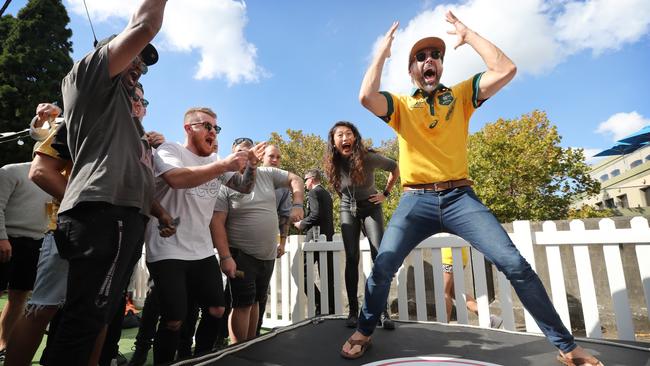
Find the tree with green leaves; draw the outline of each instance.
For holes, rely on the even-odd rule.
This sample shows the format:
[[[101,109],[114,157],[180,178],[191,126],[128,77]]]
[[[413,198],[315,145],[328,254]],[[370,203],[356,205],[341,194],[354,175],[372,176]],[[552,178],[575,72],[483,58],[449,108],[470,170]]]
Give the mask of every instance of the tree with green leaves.
[[[534,111],[512,120],[500,120],[486,125],[477,133],[470,135],[468,144],[469,152],[469,173],[475,184],[474,189],[483,202],[490,208],[501,222],[525,219],[538,220],[567,219],[571,202],[577,197],[596,194],[600,188],[600,184],[589,176],[589,167],[586,163],[582,149],[564,148],[560,146],[561,138],[555,126],[551,124],[545,112]]]
[[[70,20],[65,8],[60,0],[30,0],[15,18],[9,15],[0,18],[0,132],[19,131],[26,129],[35,112],[36,105],[41,102],[57,101],[61,107],[61,80],[71,68],[73,63],[71,58],[72,46],[70,39],[72,32],[67,26]],[[10,163],[30,160],[34,141],[24,137],[22,145],[12,142],[0,144],[0,166]]]

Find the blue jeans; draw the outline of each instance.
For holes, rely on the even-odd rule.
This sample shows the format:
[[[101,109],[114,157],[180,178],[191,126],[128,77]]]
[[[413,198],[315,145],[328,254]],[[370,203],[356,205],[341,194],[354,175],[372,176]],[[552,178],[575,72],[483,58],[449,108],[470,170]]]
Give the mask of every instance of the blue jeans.
[[[573,337],[563,324],[552,304],[539,278],[511,241],[508,235],[494,216],[478,199],[471,187],[462,187],[438,192],[430,190],[416,190],[403,193],[400,202],[391,219],[379,248],[379,252],[374,264],[372,272],[366,283],[364,304],[359,318],[358,331],[367,336],[372,334],[377,323],[377,318],[385,307],[392,279],[408,254],[424,239],[440,232],[447,232],[462,237],[496,266],[508,278],[524,306],[528,310],[550,342],[564,352],[569,352],[576,347]]]

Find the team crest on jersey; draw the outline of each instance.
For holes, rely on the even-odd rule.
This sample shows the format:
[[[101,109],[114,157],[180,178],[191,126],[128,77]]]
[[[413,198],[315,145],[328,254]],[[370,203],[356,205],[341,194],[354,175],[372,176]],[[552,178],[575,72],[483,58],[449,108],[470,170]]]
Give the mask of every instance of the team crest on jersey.
[[[448,91],[438,96],[438,103],[441,105],[449,105],[453,102],[454,98],[452,94]]]

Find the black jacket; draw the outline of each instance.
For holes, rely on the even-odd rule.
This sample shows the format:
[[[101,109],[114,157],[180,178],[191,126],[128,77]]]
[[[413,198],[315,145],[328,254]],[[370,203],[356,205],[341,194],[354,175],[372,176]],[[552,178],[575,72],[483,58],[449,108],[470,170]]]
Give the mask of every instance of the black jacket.
[[[320,185],[318,185],[308,192],[308,201],[307,214],[300,224],[300,229],[304,231],[311,229],[314,226],[320,226],[320,234],[325,235],[328,241],[331,241],[334,233],[333,216],[333,202],[330,193]]]

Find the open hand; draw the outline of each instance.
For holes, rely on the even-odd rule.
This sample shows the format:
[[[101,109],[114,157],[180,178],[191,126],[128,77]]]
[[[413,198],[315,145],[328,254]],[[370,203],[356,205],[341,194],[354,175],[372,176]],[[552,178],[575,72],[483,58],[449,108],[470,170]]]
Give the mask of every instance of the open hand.
[[[399,25],[399,21],[395,21],[386,33],[380,45],[378,50],[379,54],[384,56],[385,58],[389,58],[391,55],[391,49],[394,38],[395,33]]]
[[[249,157],[248,155],[249,162],[252,166],[256,166],[259,162],[259,161],[263,160],[264,155],[267,144],[268,143],[264,141],[257,144],[251,149],[249,151]]]
[[[447,31],[448,34],[457,35],[457,42],[453,49],[456,49],[465,43],[466,43],[465,37],[466,37],[470,30],[467,26],[462,23],[450,10],[446,14],[446,21],[451,24],[456,28],[453,30]]]

